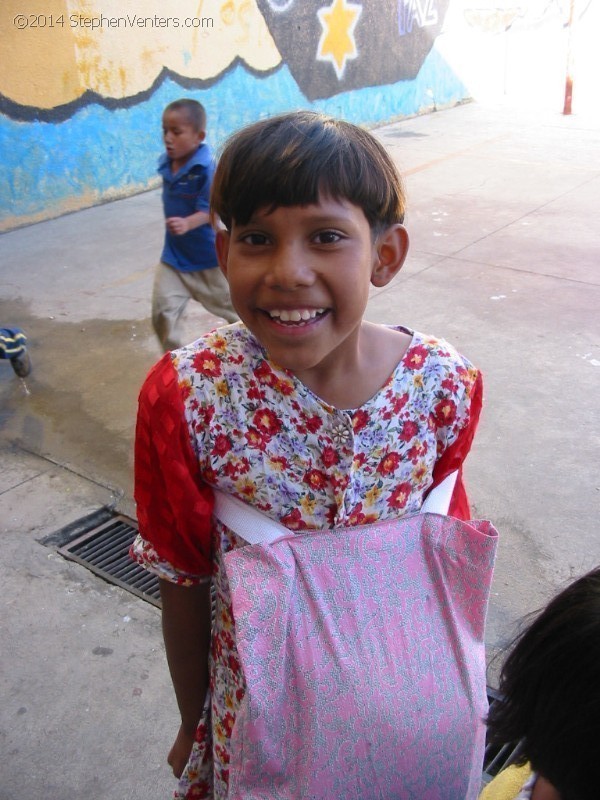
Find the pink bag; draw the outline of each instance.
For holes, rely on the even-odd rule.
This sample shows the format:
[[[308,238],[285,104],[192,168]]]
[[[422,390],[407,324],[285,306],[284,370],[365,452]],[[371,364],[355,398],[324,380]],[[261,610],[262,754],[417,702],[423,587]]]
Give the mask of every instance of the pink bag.
[[[279,526],[286,534],[268,544],[252,544],[228,553],[224,558],[232,597],[238,651],[247,686],[232,733],[229,796],[231,800],[343,799],[466,800],[477,797],[480,788],[485,734],[483,719],[487,710],[484,646],[484,626],[497,539],[495,528],[484,520],[467,523],[436,514],[427,513],[363,527],[293,534]],[[262,521],[245,520],[246,529],[259,532],[248,535],[230,520],[222,520],[248,540],[258,540],[269,519],[250,508]],[[243,515],[248,508],[234,499]]]

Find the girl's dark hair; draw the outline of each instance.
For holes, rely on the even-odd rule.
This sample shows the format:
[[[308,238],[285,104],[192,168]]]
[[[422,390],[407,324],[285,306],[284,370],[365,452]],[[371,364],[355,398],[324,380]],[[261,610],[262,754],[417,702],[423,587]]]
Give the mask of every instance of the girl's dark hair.
[[[184,98],[174,101],[167,105],[164,110],[163,114],[173,111],[183,111],[187,116],[191,125],[197,131],[206,131],[206,111],[203,105],[197,101],[190,98]]]
[[[381,144],[368,132],[350,123],[307,110],[286,114],[254,123],[233,135],[225,145],[214,176],[211,195],[211,211],[230,229],[233,221],[245,225],[257,209],[314,204],[324,195],[339,200],[344,200],[361,207],[374,233],[404,219],[405,197],[401,179],[394,163]]]
[[[524,748],[520,763],[527,761],[556,788],[563,800],[596,800],[599,796],[597,773],[600,757],[600,566],[580,578],[563,590],[516,639],[501,672],[499,690],[504,699],[492,706],[488,718],[489,740],[498,745],[524,740]]]

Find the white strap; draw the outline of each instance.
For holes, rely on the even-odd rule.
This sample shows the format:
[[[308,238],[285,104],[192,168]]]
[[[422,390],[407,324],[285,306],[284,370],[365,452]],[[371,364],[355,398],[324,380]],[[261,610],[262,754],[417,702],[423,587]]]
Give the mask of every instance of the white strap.
[[[449,475],[428,494],[421,507],[421,513],[435,513],[447,515],[458,474],[458,470]]]
[[[213,514],[226,526],[250,544],[269,544],[284,536],[289,535],[291,531],[262,512],[233,496],[213,488],[215,503]],[[423,503],[421,513],[435,513],[446,515],[448,511],[458,472],[455,471],[449,475],[437,486],[430,493]]]
[[[219,490],[213,489],[215,501],[214,514],[222,523],[250,544],[269,544],[285,535],[289,535],[291,531],[281,524],[271,519],[264,513],[234,497]]]

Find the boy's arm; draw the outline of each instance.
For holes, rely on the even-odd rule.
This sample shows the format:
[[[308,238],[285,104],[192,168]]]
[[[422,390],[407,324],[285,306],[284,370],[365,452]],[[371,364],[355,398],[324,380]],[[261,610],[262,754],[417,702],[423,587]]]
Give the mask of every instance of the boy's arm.
[[[182,235],[194,229],[210,222],[210,217],[208,211],[198,211],[186,217],[170,217],[166,219],[166,226],[170,233],[174,235]]]
[[[211,628],[211,581],[192,586],[183,586],[161,579],[159,583],[162,603],[162,626],[168,664],[181,716],[181,726],[168,757],[168,761],[176,777],[180,777],[188,761],[205,702],[208,689],[209,673],[208,665]]]

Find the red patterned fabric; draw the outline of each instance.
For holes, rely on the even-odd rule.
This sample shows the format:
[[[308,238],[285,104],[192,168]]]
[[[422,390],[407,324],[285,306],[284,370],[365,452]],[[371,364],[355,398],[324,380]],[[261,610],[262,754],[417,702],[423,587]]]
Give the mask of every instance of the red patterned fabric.
[[[471,518],[470,506],[464,484],[462,472],[462,465],[471,447],[481,412],[483,399],[483,383],[481,373],[478,373],[471,394],[471,400],[468,423],[454,443],[440,456],[433,470],[433,484],[430,490],[439,484],[452,472],[458,471],[458,476],[451,500],[448,515],[465,521]]]
[[[133,558],[163,579],[187,586],[212,576],[216,606],[212,637],[210,679],[212,721],[201,722],[189,762],[180,780],[175,798],[227,798],[230,757],[230,735],[246,687],[238,658],[229,589],[223,565],[223,555],[245,545],[243,541],[219,522],[211,523],[212,499],[209,484],[248,503],[294,531],[334,529],[385,521],[418,512],[428,491],[460,466],[471,445],[481,407],[481,379],[476,369],[447,343],[412,331],[411,346],[387,383],[361,409],[341,410],[327,405],[290,374],[269,361],[264,350],[241,323],[213,331],[195,343],[164,357],[149,375],[141,392],[136,448],[136,496],[141,533],[132,547]],[[461,480],[457,483],[450,512],[468,519],[468,505]]]
[[[210,575],[212,571],[211,538],[212,490],[201,481],[198,459],[192,448],[184,418],[183,401],[170,354],[166,354],[150,372],[140,393],[135,446],[135,493],[140,531],[143,538],[151,543],[159,556],[181,570],[198,575]]]
[[[181,571],[194,576],[211,575],[213,568],[211,536],[212,490],[201,480],[200,469],[201,456],[193,450],[185,414],[183,389],[170,354],[166,354],[150,372],[140,393],[135,450],[135,495],[142,538],[152,546],[160,560],[168,562]],[[458,436],[439,456],[433,469],[433,488],[456,469],[459,473],[449,511],[449,515],[465,520],[470,519],[470,509],[462,478],[462,464],[470,449],[482,407],[482,377],[478,374],[470,388],[469,415]]]

